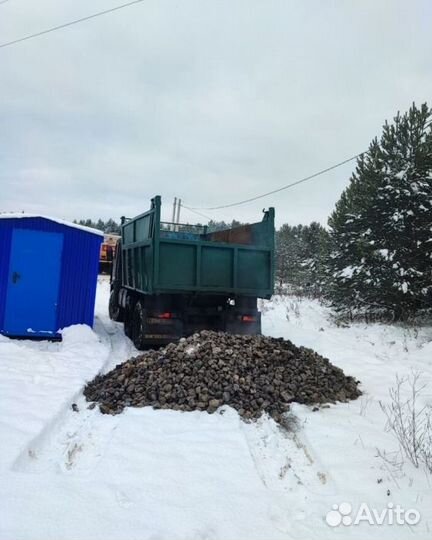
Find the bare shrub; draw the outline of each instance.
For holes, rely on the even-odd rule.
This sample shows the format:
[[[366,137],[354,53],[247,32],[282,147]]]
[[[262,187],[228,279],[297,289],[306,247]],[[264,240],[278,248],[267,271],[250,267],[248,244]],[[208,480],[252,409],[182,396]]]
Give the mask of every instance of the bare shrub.
[[[291,315],[295,318],[300,318],[300,307],[301,299],[299,298],[295,298],[295,297],[287,300],[286,305],[286,318],[289,322],[290,320],[290,315]]]
[[[377,457],[381,458],[387,471],[392,479],[400,490],[400,486],[397,479],[403,477],[404,475],[403,469],[404,465],[404,457],[402,453],[401,449],[393,452],[386,452],[385,450],[381,451],[381,450],[377,448]]]
[[[413,371],[411,376],[401,378],[396,374],[396,385],[388,390],[391,400],[390,404],[384,404],[380,401],[380,406],[387,418],[386,429],[394,434],[400,446],[401,452],[416,468],[423,467],[432,474],[432,405],[428,404],[423,406],[419,405],[426,385],[420,382],[421,374]],[[406,388],[408,388],[408,398],[403,397]]]

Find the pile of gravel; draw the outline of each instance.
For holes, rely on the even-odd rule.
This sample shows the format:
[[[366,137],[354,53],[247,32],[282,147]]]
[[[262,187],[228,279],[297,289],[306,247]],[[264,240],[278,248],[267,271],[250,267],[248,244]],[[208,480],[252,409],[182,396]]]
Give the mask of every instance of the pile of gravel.
[[[283,413],[288,410],[290,403],[317,404],[355,399],[361,394],[356,379],[345,375],[341,369],[310,349],[295,346],[291,341],[261,336],[243,336],[207,331],[203,331],[159,350],[146,352],[119,365],[107,374],[98,376],[85,387],[84,394],[87,400],[99,402],[101,413],[118,414],[127,406],[140,407],[148,406],[185,411],[200,410],[214,413],[223,403],[235,408],[244,419],[258,418],[265,411],[279,422]]]

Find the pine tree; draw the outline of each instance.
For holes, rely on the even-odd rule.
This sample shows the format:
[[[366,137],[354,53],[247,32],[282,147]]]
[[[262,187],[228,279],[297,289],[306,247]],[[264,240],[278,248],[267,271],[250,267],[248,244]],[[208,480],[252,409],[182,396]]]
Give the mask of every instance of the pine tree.
[[[293,260],[292,253],[292,229],[289,225],[285,224],[276,232],[276,240],[275,244],[276,258],[276,282],[281,289],[285,284],[292,283],[292,264]]]
[[[432,112],[425,104],[418,108],[413,104],[409,111],[402,115],[398,113],[392,124],[385,123],[380,141],[374,140],[371,144],[368,153],[360,158],[349,185],[342,195],[329,221],[333,249],[329,261],[330,272],[329,293],[336,306],[341,309],[358,308],[369,310],[376,308],[392,312],[398,318],[403,318],[420,309],[431,305],[432,285]]]
[[[321,293],[326,267],[325,262],[327,258],[328,246],[328,233],[318,222],[314,222],[309,225],[301,225],[291,226],[287,224],[283,225],[276,234],[276,278],[279,286],[288,285],[291,289],[298,293],[316,296]]]
[[[320,295],[325,285],[326,269],[326,262],[328,257],[329,243],[329,232],[317,222],[313,222],[308,226],[304,227],[303,232],[303,244],[305,247],[302,264],[303,272],[303,283],[309,287],[311,294],[315,296]]]
[[[111,218],[109,220],[105,222],[105,227],[104,231],[107,233],[120,234],[120,226],[116,221]]]
[[[106,221],[99,219],[96,223],[91,219],[74,220],[74,224],[75,223],[92,228],[100,230],[106,233],[120,234],[120,224],[111,218]]]

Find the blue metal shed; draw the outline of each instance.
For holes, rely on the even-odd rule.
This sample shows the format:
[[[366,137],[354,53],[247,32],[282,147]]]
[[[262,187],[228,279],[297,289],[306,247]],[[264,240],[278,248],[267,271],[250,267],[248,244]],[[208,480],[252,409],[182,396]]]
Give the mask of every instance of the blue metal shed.
[[[58,331],[67,326],[81,323],[92,326],[93,322],[100,249],[100,245],[103,240],[103,232],[48,217],[25,214],[0,214],[0,332],[8,336],[50,338],[59,337]]]

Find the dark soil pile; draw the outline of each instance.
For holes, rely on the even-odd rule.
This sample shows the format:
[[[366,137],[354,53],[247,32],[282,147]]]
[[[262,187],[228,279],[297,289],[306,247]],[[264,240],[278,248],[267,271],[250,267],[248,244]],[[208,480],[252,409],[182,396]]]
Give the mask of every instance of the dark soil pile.
[[[99,401],[101,413],[118,414],[127,406],[140,407],[148,406],[185,411],[200,410],[212,413],[224,404],[234,407],[244,419],[258,418],[265,411],[278,421],[292,402],[307,404],[318,404],[355,399],[361,394],[356,379],[345,375],[341,369],[331,364],[329,360],[309,349],[295,346],[291,341],[261,336],[243,336],[207,331],[203,331],[188,338],[159,350],[146,352],[119,365],[109,373],[97,377],[87,385],[84,391],[87,401]]]

